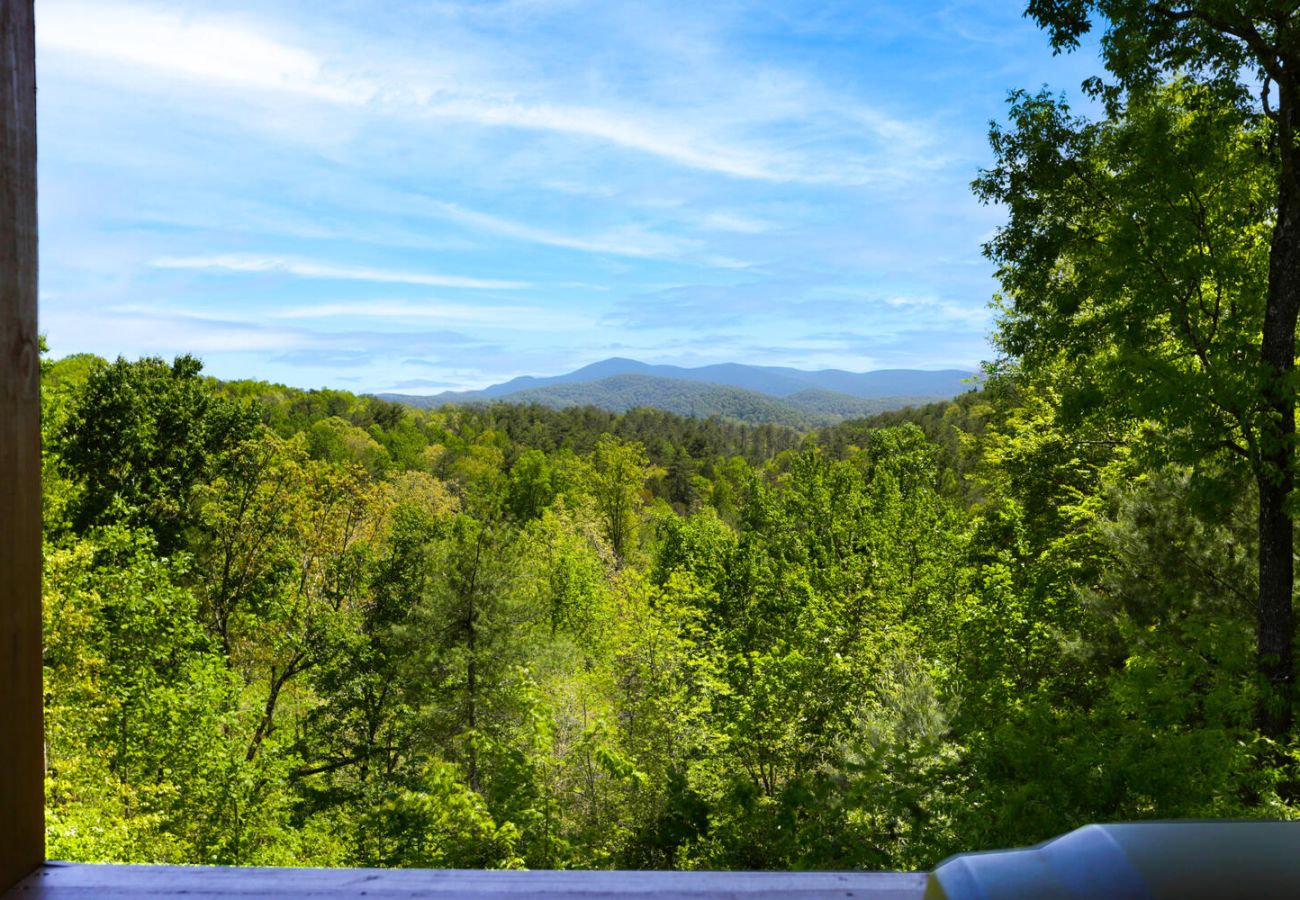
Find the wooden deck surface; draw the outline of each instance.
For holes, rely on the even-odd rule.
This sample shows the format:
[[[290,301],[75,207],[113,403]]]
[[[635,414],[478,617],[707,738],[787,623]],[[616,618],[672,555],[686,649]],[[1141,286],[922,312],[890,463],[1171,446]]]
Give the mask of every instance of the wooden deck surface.
[[[529,897],[556,898],[635,898],[641,900],[675,897],[709,900],[732,898],[739,900],[823,900],[853,898],[860,900],[921,900],[927,875],[899,873],[640,872],[632,871],[495,871],[248,868],[107,865],[48,863],[6,893],[3,900],[118,900],[122,898],[196,896],[205,900],[304,897],[382,900],[419,897],[518,900]]]

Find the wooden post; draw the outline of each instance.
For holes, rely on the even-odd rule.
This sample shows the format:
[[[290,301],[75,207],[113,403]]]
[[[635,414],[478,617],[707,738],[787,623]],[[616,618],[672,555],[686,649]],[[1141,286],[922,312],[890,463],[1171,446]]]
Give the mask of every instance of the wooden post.
[[[36,113],[34,22],[34,0],[0,0],[0,890],[7,888],[42,864],[44,853],[43,796],[44,771],[42,706],[40,449],[39,366],[37,312]]]

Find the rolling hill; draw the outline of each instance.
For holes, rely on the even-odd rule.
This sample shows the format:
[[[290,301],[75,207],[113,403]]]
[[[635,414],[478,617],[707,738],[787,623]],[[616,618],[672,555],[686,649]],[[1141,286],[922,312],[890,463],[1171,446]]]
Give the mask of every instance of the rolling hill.
[[[752,423],[773,423],[805,428],[949,398],[969,389],[970,371],[881,370],[864,373],[829,370],[811,372],[790,368],[725,364],[693,368],[647,364],[615,357],[556,377],[524,376],[477,391],[443,393],[430,396],[380,394],[381,398],[426,408],[450,404],[494,402],[535,403],[556,407],[589,405],[616,412],[646,406],[688,416],[719,417]]]
[[[964,392],[970,386],[962,383],[974,373],[961,370],[942,370],[938,371],[897,369],[855,373],[835,369],[807,371],[786,367],[755,366],[731,363],[689,368],[667,365],[653,365],[618,357],[591,364],[563,375],[544,377],[522,376],[478,391],[442,393],[433,398],[441,402],[504,398],[522,391],[573,383],[591,383],[615,376],[636,375],[733,387],[781,398],[809,390],[824,390],[866,399],[907,396],[948,397]]]

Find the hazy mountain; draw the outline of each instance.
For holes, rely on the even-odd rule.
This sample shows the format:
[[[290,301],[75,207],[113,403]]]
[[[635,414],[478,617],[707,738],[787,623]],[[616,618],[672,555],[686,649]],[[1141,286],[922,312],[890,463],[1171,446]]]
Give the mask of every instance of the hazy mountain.
[[[588,382],[549,385],[513,393],[504,398],[510,402],[535,403],[556,407],[589,405],[615,412],[622,412],[639,407],[651,407],[682,415],[708,418],[714,416],[752,423],[772,423],[803,427],[812,423],[801,409],[780,399],[757,392],[733,387],[637,374],[623,374]]]
[[[780,398],[811,390],[825,390],[860,398],[911,397],[953,397],[971,387],[963,382],[973,374],[963,370],[932,371],[899,369],[855,373],[834,369],[807,371],[786,367],[753,366],[731,363],[689,368],[667,365],[652,365],[625,358],[610,358],[562,375],[546,377],[523,376],[477,391],[444,393],[432,398],[439,402],[458,402],[473,399],[502,398],[522,391],[565,384],[593,382],[620,375],[640,375],[741,388]]]
[[[797,369],[726,364],[694,368],[651,365],[615,357],[564,375],[543,378],[522,377],[478,391],[445,393],[420,397],[386,394],[382,398],[432,408],[447,403],[480,403],[490,401],[536,403],[556,407],[589,405],[616,412],[644,406],[690,416],[727,418],[751,423],[770,422],[804,428],[948,398],[968,390],[968,371],[883,370],[865,373],[826,370],[808,373]]]

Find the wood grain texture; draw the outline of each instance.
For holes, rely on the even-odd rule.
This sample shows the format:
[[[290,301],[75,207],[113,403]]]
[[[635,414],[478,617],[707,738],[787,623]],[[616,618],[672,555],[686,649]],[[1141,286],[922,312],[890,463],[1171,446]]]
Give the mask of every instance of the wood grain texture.
[[[35,56],[32,0],[0,0],[0,887],[10,886],[41,863],[43,858],[43,739],[41,690],[39,364],[37,321],[37,254]]]
[[[808,872],[802,873],[734,872],[526,871],[224,868],[217,867],[126,866],[50,863],[10,890],[4,900],[64,900],[169,897],[185,894],[200,895],[210,900],[301,897],[395,900],[417,897],[465,897],[474,900],[521,900],[528,897],[642,900],[673,897],[694,900],[847,900],[921,900],[927,879],[925,874]]]

